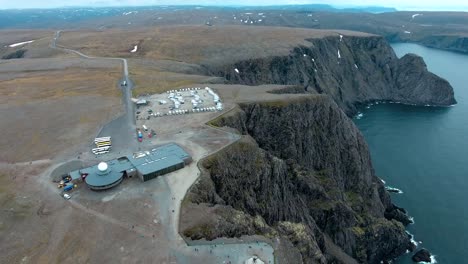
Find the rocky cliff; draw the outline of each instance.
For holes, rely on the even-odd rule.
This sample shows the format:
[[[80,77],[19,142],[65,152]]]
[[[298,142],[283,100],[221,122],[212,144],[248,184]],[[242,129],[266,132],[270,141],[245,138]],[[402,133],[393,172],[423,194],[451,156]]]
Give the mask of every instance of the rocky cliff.
[[[260,234],[270,237],[278,237],[292,244],[300,253],[304,263],[349,263],[342,254],[361,263],[377,263],[394,258],[405,252],[410,242],[403,225],[398,220],[407,219],[403,212],[393,205],[380,180],[375,176],[366,144],[361,134],[354,124],[327,95],[309,95],[301,98],[282,101],[241,104],[237,111],[213,121],[213,125],[233,127],[243,134],[244,138],[202,162],[204,173],[199,181],[191,190],[187,198],[190,202],[202,205],[219,206],[217,219],[185,228],[182,234],[193,239]]]
[[[312,93],[327,94],[349,115],[355,114],[357,105],[374,101],[393,101],[410,104],[444,106],[455,104],[453,89],[447,81],[429,72],[422,58],[412,54],[407,55],[402,58],[398,59],[392,49],[382,36],[330,36],[322,38],[309,39],[310,46],[297,46],[286,56],[274,56],[238,61],[231,64],[221,65],[206,65],[211,74],[224,77],[228,83],[252,85],[265,84],[286,84],[302,86],[304,91]]]
[[[375,263],[390,260],[413,248],[404,228],[410,221],[404,210],[393,204],[381,181],[375,175],[367,146],[361,134],[348,116],[356,112],[359,104],[384,100],[413,104],[447,106],[455,103],[452,88],[448,82],[427,71],[426,65],[420,57],[410,54],[398,59],[391,48],[381,36],[342,36],[338,35],[308,40],[311,45],[295,47],[288,55],[270,56],[238,61],[229,64],[204,66],[211,74],[224,77],[227,83],[254,85],[271,83],[293,85],[276,93],[304,94],[286,99],[264,101],[260,98],[241,103],[237,109],[211,122],[213,126],[233,128],[244,136],[241,140],[202,161],[200,165],[203,172],[200,179],[192,188],[187,196],[183,214],[194,215],[194,212],[211,212],[181,226],[182,234],[189,239],[228,237],[260,234],[280,242],[277,250],[278,256],[289,255],[281,260],[286,263]]]
[[[415,41],[414,42],[430,47],[440,49],[458,52],[464,53],[468,53],[468,37],[465,35],[459,36],[455,34],[450,35],[433,35],[421,38]]]

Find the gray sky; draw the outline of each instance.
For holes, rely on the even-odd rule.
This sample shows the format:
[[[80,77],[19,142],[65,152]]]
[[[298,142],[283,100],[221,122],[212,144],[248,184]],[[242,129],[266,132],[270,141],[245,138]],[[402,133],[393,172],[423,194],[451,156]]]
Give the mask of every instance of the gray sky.
[[[0,0],[0,9],[11,8],[44,8],[68,6],[121,6],[154,5],[175,5],[179,4],[200,5],[263,5],[286,4],[306,4],[323,3],[332,5],[347,6],[356,5],[365,6],[365,5],[394,7],[400,10],[468,10],[468,1],[464,0],[327,0],[317,0],[313,1],[307,0],[221,0],[64,0],[21,0],[17,1],[11,0]]]

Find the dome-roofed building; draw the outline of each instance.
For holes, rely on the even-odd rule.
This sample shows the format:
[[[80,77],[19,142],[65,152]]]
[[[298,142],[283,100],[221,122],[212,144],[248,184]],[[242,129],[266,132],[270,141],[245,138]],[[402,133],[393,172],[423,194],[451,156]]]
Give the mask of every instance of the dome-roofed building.
[[[147,181],[156,177],[182,168],[192,161],[191,156],[176,144],[171,143],[148,151],[137,152],[133,154],[106,162],[101,162],[94,166],[71,172],[70,175],[73,180],[80,179],[84,179],[89,188],[93,190],[105,190],[116,186],[121,183],[124,177],[130,177],[137,176],[143,181]]]
[[[132,164],[126,158],[109,161],[108,163],[104,162],[100,162],[99,164],[86,169],[81,170],[81,174],[87,173],[85,180],[90,189],[97,190],[103,190],[111,188],[116,186],[120,184],[126,174],[130,172],[133,168]]]

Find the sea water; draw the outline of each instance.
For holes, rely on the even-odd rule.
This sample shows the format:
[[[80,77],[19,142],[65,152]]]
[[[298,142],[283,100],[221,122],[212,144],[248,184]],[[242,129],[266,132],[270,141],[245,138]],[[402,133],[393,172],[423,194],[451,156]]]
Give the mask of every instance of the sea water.
[[[399,58],[408,53],[414,53],[423,57],[429,70],[449,81],[454,88],[457,105],[445,108],[408,106],[396,104],[378,104],[361,110],[362,115],[354,120],[368,142],[376,174],[385,181],[386,185],[401,189],[403,193],[391,195],[396,204],[407,209],[410,216],[414,217],[414,223],[408,227],[408,231],[414,235],[414,240],[419,242],[418,248],[427,248],[435,257],[438,263],[467,263],[468,257],[468,55],[428,48],[415,44],[393,44],[392,46]],[[397,260],[397,263],[411,263],[412,252]]]

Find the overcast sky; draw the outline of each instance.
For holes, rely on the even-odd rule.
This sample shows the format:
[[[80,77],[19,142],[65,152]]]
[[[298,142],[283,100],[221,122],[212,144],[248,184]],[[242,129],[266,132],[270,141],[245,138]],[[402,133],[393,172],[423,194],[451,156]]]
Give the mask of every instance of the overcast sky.
[[[175,5],[179,4],[196,5],[264,5],[287,4],[307,4],[324,3],[337,6],[347,6],[356,5],[365,6],[365,5],[394,7],[400,10],[468,10],[468,0],[327,0],[317,0],[313,1],[303,0],[217,0],[21,0],[17,1],[11,0],[0,0],[0,9],[11,8],[44,8],[70,6],[130,6],[153,5]]]

